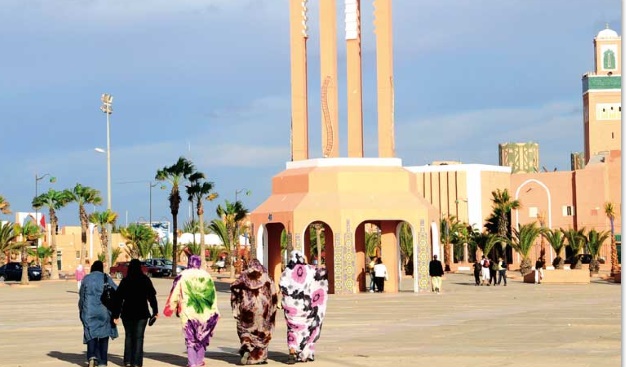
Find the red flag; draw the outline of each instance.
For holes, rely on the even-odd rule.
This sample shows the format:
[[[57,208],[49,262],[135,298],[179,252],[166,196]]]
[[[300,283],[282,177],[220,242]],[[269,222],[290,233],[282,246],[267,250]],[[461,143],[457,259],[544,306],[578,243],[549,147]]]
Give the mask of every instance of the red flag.
[[[40,225],[45,229],[46,228],[45,215],[43,214],[42,213],[40,221]]]

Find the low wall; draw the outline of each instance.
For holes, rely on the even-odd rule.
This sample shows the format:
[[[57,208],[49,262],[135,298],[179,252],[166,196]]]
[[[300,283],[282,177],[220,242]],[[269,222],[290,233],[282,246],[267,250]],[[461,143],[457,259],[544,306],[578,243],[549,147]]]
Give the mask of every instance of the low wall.
[[[566,270],[543,270],[544,277],[541,281],[542,284],[590,284],[590,274],[588,268],[584,269]],[[535,269],[528,274],[524,276],[524,283],[535,283]]]

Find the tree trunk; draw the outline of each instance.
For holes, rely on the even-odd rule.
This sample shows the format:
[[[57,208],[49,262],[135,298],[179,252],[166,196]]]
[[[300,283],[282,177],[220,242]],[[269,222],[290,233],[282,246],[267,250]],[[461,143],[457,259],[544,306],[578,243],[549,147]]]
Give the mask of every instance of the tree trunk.
[[[177,226],[178,228],[177,219],[177,215],[173,212],[172,211],[173,238],[173,242],[172,240],[173,245],[172,247],[173,251],[172,256],[172,270],[171,272],[173,277],[176,277],[177,273],[178,256],[177,233]]]
[[[451,246],[452,248],[451,244],[446,242],[444,245],[445,257],[444,261],[445,267],[444,271],[451,271],[452,255]]]
[[[532,267],[531,260],[528,258],[523,258],[520,265],[520,272],[522,276],[524,276],[532,271]]]
[[[52,209],[49,212],[51,228],[51,243],[50,247],[52,251],[51,258],[51,271],[50,280],[59,280],[59,273],[57,263],[57,255],[56,232],[56,227],[58,223],[58,219],[55,213]]]
[[[198,211],[199,229],[201,237],[200,240],[200,248],[201,264],[201,268],[204,269],[206,268],[206,248],[204,230],[203,211],[202,207],[199,205]]]
[[[85,210],[83,204],[79,208],[79,216],[81,223],[81,247],[80,260],[79,264],[85,264],[86,253],[87,249],[87,240],[88,222],[88,218]]]
[[[27,249],[29,245],[30,244],[24,244],[21,251],[21,255],[22,273],[20,285],[27,285],[29,284],[28,273],[28,257]]]
[[[228,259],[228,260],[230,267],[230,278],[233,279],[235,278],[235,261],[237,260],[236,247],[234,241],[234,235],[233,231],[236,229],[232,228],[229,231],[229,244],[231,248],[230,249],[230,259]]]
[[[617,250],[614,232],[613,225],[613,221],[611,221],[611,276],[613,276],[618,273],[619,269],[619,265],[618,261]]]
[[[322,253],[321,236],[322,227],[320,224],[316,224],[315,227],[316,236],[317,256],[317,267],[321,267],[322,263],[322,259],[321,254]]]

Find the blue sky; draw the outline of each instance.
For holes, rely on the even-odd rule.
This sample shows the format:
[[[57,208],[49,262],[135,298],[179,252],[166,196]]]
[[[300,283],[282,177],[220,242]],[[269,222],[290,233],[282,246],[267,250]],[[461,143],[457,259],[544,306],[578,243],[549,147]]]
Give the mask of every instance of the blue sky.
[[[106,203],[106,159],[93,148],[106,146],[106,119],[99,109],[102,92],[114,95],[114,112],[111,118],[112,187],[113,208],[120,214],[120,223],[149,218],[149,185],[158,168],[172,164],[183,154],[211,179],[222,199],[233,200],[237,189],[249,189],[253,193],[242,200],[252,210],[270,195],[271,177],[283,170],[289,157],[290,104],[288,0],[1,0],[0,29],[1,38],[0,111],[3,138],[0,147],[1,194],[8,199],[14,211],[28,211],[35,191],[35,174],[52,173],[58,180],[53,184],[40,180],[39,190],[72,188],[77,182],[99,189]],[[433,1],[394,0],[396,149],[404,165],[424,165],[436,160],[460,160],[465,163],[498,164],[498,143],[534,141],[540,144],[540,165],[568,171],[570,152],[583,150],[581,75],[593,69],[593,38],[607,23],[621,35],[621,5],[619,0],[463,0]],[[376,155],[375,60],[371,1],[363,1],[363,39],[365,156]],[[317,45],[317,1],[310,1],[309,69],[310,73],[310,156],[320,157],[319,71]],[[167,191],[153,188],[152,218],[169,219]],[[75,204],[60,211],[61,226],[78,224]],[[345,72],[343,25],[339,24],[340,78]],[[345,156],[345,111],[341,109],[340,150]],[[181,207],[180,223],[188,219],[188,207]],[[212,217],[215,205],[209,204],[206,212]],[[340,96],[345,95],[345,85],[340,85]]]

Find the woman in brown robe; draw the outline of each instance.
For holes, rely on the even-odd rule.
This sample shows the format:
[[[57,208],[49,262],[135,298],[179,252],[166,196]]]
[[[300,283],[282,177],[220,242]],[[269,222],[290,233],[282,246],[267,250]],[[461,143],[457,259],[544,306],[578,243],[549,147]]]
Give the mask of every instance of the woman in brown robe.
[[[268,347],[275,324],[275,319],[277,307],[277,292],[274,283],[268,275],[267,271],[256,258],[249,262],[247,269],[242,272],[237,280],[231,284],[231,304],[234,316],[237,321],[237,330],[241,345],[239,352],[242,364],[265,364],[268,356]]]

